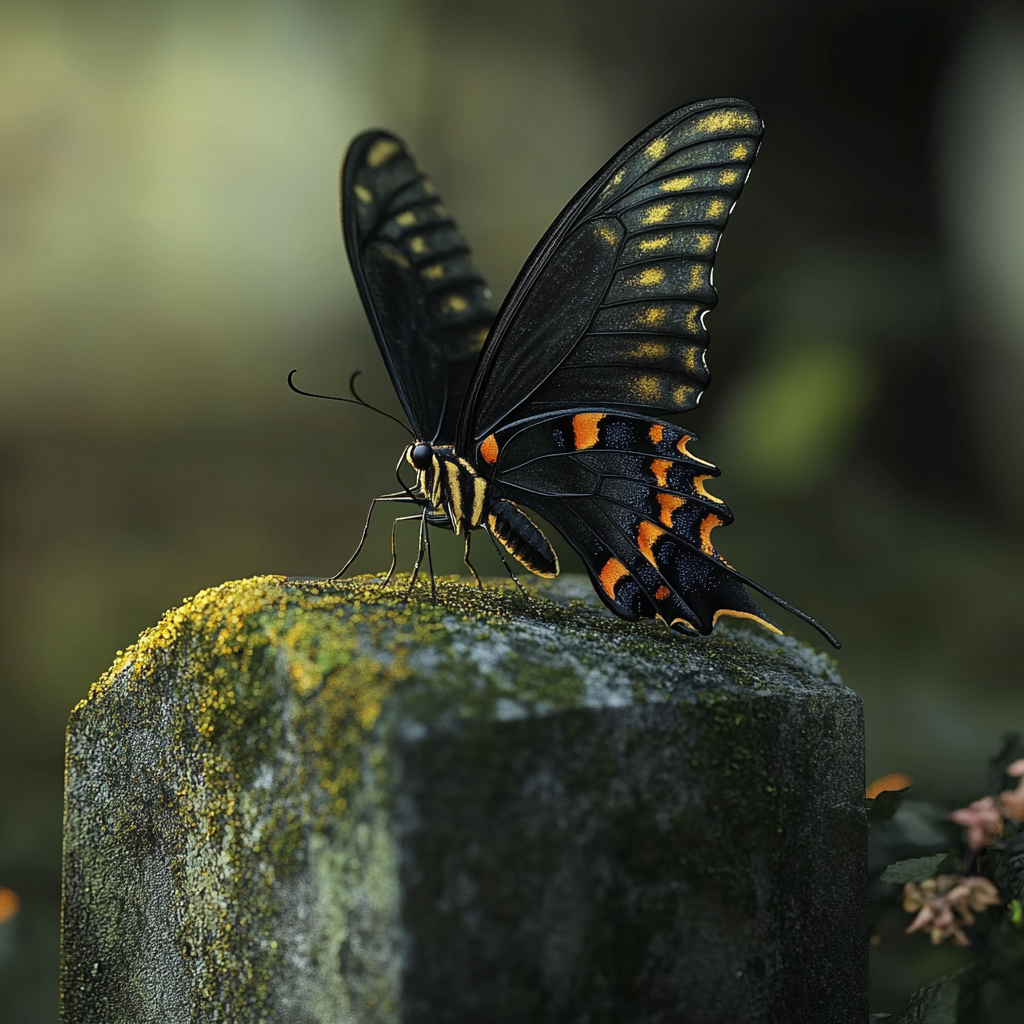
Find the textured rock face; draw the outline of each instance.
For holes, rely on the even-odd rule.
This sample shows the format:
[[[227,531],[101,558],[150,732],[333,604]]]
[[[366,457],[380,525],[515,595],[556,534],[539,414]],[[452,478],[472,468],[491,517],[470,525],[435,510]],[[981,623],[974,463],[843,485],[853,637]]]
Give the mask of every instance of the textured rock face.
[[[655,626],[631,626],[573,599],[571,580],[528,613],[515,593],[442,582],[437,605],[400,602],[363,578],[337,585],[266,577],[208,590],[169,615],[119,659],[72,715],[68,736],[62,1001],[63,1024],[137,1024],[203,1021],[356,1022],[653,1024],[657,1022],[857,1022],[868,1016],[861,702],[838,680],[827,659],[787,639],[732,633],[694,642]]]

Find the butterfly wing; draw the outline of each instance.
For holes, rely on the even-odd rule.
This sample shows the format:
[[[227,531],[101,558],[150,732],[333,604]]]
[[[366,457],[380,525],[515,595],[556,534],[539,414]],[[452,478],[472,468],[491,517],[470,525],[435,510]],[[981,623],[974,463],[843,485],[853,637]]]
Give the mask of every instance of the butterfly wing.
[[[705,314],[716,304],[711,271],[720,236],[748,175],[762,135],[762,121],[752,106],[737,99],[718,99],[692,104],[665,116],[629,143],[573,199],[540,242],[501,308],[474,375],[459,423],[457,450],[489,477],[496,496],[530,507],[554,525],[582,558],[600,598],[623,619],[658,617],[681,632],[708,634],[721,616],[748,618],[779,631],[746,592],[748,585],[812,624],[837,646],[835,639],[816,622],[731,568],[712,546],[711,530],[732,521],[730,509],[704,487],[719,471],[687,450],[693,434],[657,417],[694,408],[707,382]]]
[[[692,104],[667,115],[632,140],[582,188],[544,236],[517,279],[499,313],[473,379],[459,423],[458,448],[465,453],[508,420],[566,407],[607,407],[661,416],[694,408],[709,378],[703,356],[708,342],[703,317],[716,303],[711,270],[722,231],[750,171],[762,134],[762,122],[754,107],[738,99],[715,99]]]
[[[745,591],[745,580],[714,549],[710,532],[734,518],[725,503],[707,490],[706,482],[718,476],[718,469],[689,452],[692,432],[670,423],[607,409],[587,412],[544,414],[499,428],[487,450],[494,456],[493,484],[506,499],[526,505],[553,523],[581,556],[598,594],[613,611],[629,620],[656,616],[680,632],[708,634],[722,616],[751,618],[777,632],[777,628]]]
[[[403,408],[418,439],[454,443],[456,424],[478,355],[495,314],[490,293],[460,232],[402,141],[385,131],[369,131],[355,138],[346,154],[341,173],[341,215],[346,248],[364,307]]]

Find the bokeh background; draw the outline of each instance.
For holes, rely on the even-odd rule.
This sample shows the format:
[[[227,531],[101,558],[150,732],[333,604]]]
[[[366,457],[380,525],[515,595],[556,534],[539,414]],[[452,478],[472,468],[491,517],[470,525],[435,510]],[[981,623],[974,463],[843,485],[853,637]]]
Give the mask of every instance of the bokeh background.
[[[203,587],[258,573],[333,573],[352,549],[369,497],[389,489],[403,431],[356,408],[298,398],[284,386],[290,368],[308,389],[339,392],[358,368],[367,399],[398,409],[353,288],[337,226],[335,176],[347,140],[365,126],[386,125],[406,136],[456,215],[499,295],[564,202],[617,147],[665,110],[707,95],[737,95],[755,102],[767,121],[765,144],[717,260],[720,306],[711,317],[713,387],[688,423],[702,435],[698,452],[725,468],[717,489],[738,515],[718,544],[730,561],[821,619],[842,638],[841,671],[866,702],[869,775],[909,771],[920,795],[970,799],[984,792],[984,759],[1006,729],[1024,726],[1021,658],[1024,480],[1024,25],[1021,6],[942,0],[867,0],[858,4],[578,0],[223,0],[6,0],[0,8],[0,540],[0,885],[18,892],[21,909],[0,927],[0,1017],[9,1024],[56,1021],[63,732],[68,713],[114,656],[167,608]],[[883,1010],[942,970],[884,942],[875,953],[875,1010]],[[360,563],[369,572],[387,564],[387,527],[377,528]],[[437,544],[441,572],[460,569],[459,543]]]

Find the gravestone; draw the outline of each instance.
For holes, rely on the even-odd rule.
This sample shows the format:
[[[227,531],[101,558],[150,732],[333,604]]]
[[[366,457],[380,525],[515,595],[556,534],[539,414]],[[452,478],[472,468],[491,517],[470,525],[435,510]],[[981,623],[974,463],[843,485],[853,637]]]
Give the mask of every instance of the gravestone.
[[[790,639],[735,630],[693,641],[656,624],[628,625],[596,607],[587,580],[556,581],[529,606],[508,586],[439,581],[436,604],[421,584],[410,601],[366,576],[337,584],[263,576],[207,590],[173,611],[118,658],[72,714],[67,745],[61,1007],[63,1024],[176,1024],[182,1022],[509,1024],[524,1022],[743,1024],[862,1024],[867,1017],[866,880],[862,717],[859,698],[842,685],[829,659]]]

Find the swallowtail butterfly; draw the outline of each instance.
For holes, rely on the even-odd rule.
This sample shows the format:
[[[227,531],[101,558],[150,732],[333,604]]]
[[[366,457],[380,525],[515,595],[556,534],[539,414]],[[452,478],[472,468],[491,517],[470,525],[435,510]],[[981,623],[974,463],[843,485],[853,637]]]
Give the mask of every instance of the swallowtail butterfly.
[[[720,471],[690,450],[695,434],[664,417],[695,409],[708,382],[706,313],[717,303],[711,272],[722,232],[750,172],[764,129],[757,111],[745,101],[725,98],[697,102],[668,113],[634,138],[582,187],[541,239],[498,310],[457,226],[402,141],[386,131],[368,131],[351,142],[340,177],[344,239],[362,301],[414,438],[399,461],[415,470],[415,485],[374,500],[415,503],[420,527],[420,552],[413,579],[429,546],[428,526],[439,526],[465,536],[467,566],[471,533],[481,529],[523,566],[542,577],[555,577],[560,568],[554,547],[526,510],[542,516],[580,556],[602,602],[625,620],[656,618],[680,633],[708,635],[721,617],[741,617],[779,631],[746,591],[754,590],[807,621],[838,647],[826,629],[729,565],[714,549],[712,531],[733,521],[729,508],[706,487]]]

